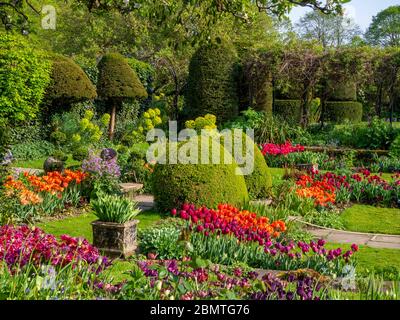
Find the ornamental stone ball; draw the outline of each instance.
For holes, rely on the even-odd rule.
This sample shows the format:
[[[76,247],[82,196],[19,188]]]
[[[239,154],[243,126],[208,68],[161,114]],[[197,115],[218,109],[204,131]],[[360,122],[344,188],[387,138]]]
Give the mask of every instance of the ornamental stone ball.
[[[102,150],[100,156],[102,160],[106,161],[110,161],[116,158],[118,154],[116,153],[118,152],[111,148],[107,148]]]

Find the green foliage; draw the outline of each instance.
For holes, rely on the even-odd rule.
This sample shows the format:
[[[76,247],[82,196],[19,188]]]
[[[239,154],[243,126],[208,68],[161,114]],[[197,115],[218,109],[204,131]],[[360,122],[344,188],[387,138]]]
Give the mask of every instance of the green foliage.
[[[30,141],[24,143],[14,144],[11,148],[13,155],[16,160],[31,160],[40,159],[54,154],[55,150],[55,146],[51,143],[45,140],[39,140],[30,142]]]
[[[329,98],[330,101],[337,101],[342,102],[353,101],[357,101],[357,86],[355,83],[349,82],[342,82],[338,84],[334,84],[333,87],[332,93]]]
[[[51,63],[43,52],[34,49],[27,40],[20,36],[2,33],[0,36],[0,99],[0,121],[7,120],[14,122],[28,120],[35,118],[39,110],[40,103],[42,102],[45,90],[50,80]]]
[[[286,121],[291,124],[296,125],[298,125],[301,121],[302,114],[301,109],[301,101],[299,100],[275,100],[274,107],[274,114],[281,116]]]
[[[140,252],[146,255],[150,253],[156,255],[158,259],[181,259],[184,254],[184,249],[180,241],[182,230],[178,225],[164,222],[162,225],[140,231],[138,234]]]
[[[366,36],[367,40],[373,45],[384,46],[390,46],[395,47],[400,45],[400,6],[392,6],[380,12],[375,16],[373,17],[373,21],[367,31]]]
[[[392,143],[390,147],[390,155],[395,158],[400,158],[400,134],[399,134]]]
[[[51,79],[50,85],[46,91],[46,99],[54,106],[56,106],[64,103],[69,104],[82,101],[95,99],[97,96],[96,89],[82,69],[71,59],[57,54],[53,59]]]
[[[215,43],[202,46],[192,57],[189,68],[189,75],[186,96],[186,105],[184,112],[186,118],[192,118],[204,115],[209,113],[215,115],[220,123],[231,119],[238,114],[238,103],[236,73],[236,66],[237,56],[233,47],[225,41],[219,44]]]
[[[64,152],[71,153],[75,156],[73,160],[81,160],[87,156],[89,148],[93,148],[99,144],[104,136],[110,120],[110,116],[108,114],[104,114],[100,119],[95,119],[93,111],[87,110],[83,118],[81,118],[76,113],[70,112],[54,116],[52,122],[53,131],[51,135],[52,140],[58,148]]]
[[[98,66],[99,70],[99,76],[97,86],[99,97],[105,99],[129,99],[147,97],[147,93],[135,72],[129,65],[125,58],[119,54],[114,53],[104,55]]]
[[[123,197],[101,193],[102,194],[98,194],[98,199],[91,199],[91,205],[94,211],[94,214],[98,217],[99,221],[106,222],[110,222],[122,224],[131,221],[140,213],[140,209],[138,209],[138,203],[130,199]]]
[[[162,212],[166,212],[174,208],[180,208],[185,202],[194,204],[200,206],[204,205],[210,208],[214,208],[220,203],[227,203],[239,206],[243,204],[248,198],[248,194],[244,177],[236,174],[237,165],[222,145],[220,145],[221,159],[221,164],[212,164],[212,152],[210,152],[210,164],[171,164],[168,160],[167,164],[156,164],[153,175],[153,192],[157,208]],[[193,142],[190,141],[177,147],[179,153],[182,146],[188,147]],[[167,160],[169,157],[169,151],[167,151]],[[231,164],[225,164],[227,162],[231,160]]]
[[[194,120],[189,120],[185,122],[185,127],[188,129],[194,129],[200,133],[202,129],[215,129],[217,128],[216,124],[216,120],[217,120],[216,116],[209,114],[207,114],[203,117],[198,117]]]
[[[363,106],[361,103],[352,101],[336,101],[334,102],[330,101],[326,103],[326,119],[333,122],[338,123],[342,123],[347,120],[353,123],[361,122],[363,113]]]
[[[147,90],[148,91],[152,89],[152,87],[156,71],[152,65],[143,61],[138,60],[134,58],[127,58],[127,61],[130,66],[136,73],[139,79],[143,85]]]

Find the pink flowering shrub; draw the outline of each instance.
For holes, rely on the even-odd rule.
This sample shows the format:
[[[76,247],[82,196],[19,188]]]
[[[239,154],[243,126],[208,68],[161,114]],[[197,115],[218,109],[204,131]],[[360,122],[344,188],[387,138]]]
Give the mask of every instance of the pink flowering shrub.
[[[93,266],[93,271],[98,273],[110,265],[110,261],[106,257],[102,257],[97,249],[90,244],[87,240],[75,238],[65,235],[61,236],[61,241],[54,236],[46,233],[40,229],[35,227],[21,226],[11,226],[7,225],[0,227],[0,262],[2,261],[12,270],[20,268],[28,264],[40,265],[41,264],[49,264],[62,267],[69,264],[75,265],[81,261],[89,265]]]
[[[288,141],[281,145],[278,144],[268,143],[261,146],[261,151],[264,156],[269,155],[279,156],[282,155],[287,155],[291,153],[295,153],[302,152],[305,150],[304,146],[298,145],[293,145],[289,142]]]

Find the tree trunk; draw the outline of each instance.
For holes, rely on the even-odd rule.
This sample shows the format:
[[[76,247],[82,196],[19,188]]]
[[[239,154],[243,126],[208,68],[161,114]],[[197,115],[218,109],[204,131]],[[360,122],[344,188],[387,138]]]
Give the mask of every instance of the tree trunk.
[[[117,108],[116,101],[112,101],[112,105],[111,116],[109,128],[109,139],[113,141],[115,129],[116,117]]]

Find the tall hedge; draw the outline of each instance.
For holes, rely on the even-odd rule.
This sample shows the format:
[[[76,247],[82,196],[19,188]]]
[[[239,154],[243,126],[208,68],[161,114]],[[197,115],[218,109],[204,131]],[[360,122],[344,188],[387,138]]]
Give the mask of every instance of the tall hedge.
[[[302,114],[301,109],[301,100],[275,100],[273,113],[280,116],[288,122],[288,123],[293,124],[299,124],[301,121]]]
[[[210,113],[216,115],[219,122],[223,122],[231,119],[238,115],[238,111],[237,74],[237,55],[235,49],[229,43],[223,42],[221,44],[213,43],[200,47],[191,58],[189,69],[189,75],[186,93],[186,107],[184,111],[184,117],[189,118],[193,118]]]
[[[51,63],[46,54],[36,49],[22,36],[7,34],[0,34],[0,120],[13,122],[34,119],[39,111],[39,107],[43,99],[46,88],[50,81]]]
[[[352,101],[346,101],[342,102],[336,101],[334,102],[326,102],[326,116],[327,120],[336,123],[342,123],[347,120],[354,123],[361,122],[363,114],[363,106],[361,103]]]
[[[112,53],[103,56],[98,66],[99,72],[97,87],[100,98],[109,102],[111,109],[111,118],[109,132],[110,139],[112,139],[114,135],[116,119],[117,108],[121,108],[122,102],[125,100],[131,100],[137,98],[142,98],[147,97],[147,92],[134,70],[130,66],[127,61],[122,55],[116,53]]]
[[[96,89],[84,71],[71,59],[57,54],[53,59],[52,71],[50,84],[46,91],[46,99],[50,101],[52,104],[67,103],[67,104],[79,102],[87,100],[94,100],[97,96]]]
[[[156,164],[152,177],[153,185],[153,192],[157,208],[162,212],[166,212],[174,208],[178,208],[185,203],[192,203],[198,206],[206,206],[210,208],[216,208],[219,203],[227,203],[239,206],[243,205],[248,199],[248,194],[244,177],[236,174],[237,164],[231,157],[231,164]],[[221,155],[225,155],[230,156],[221,144],[220,149]],[[220,159],[227,159],[224,156]]]

